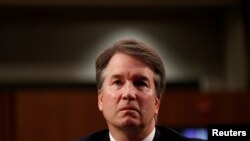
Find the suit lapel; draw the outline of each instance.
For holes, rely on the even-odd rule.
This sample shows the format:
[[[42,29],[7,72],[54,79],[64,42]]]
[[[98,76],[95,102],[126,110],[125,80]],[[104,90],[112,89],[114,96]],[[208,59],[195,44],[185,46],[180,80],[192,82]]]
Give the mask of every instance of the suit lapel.
[[[160,141],[160,138],[161,134],[158,128],[156,126],[156,130],[155,135],[153,139],[153,141]],[[104,138],[103,141],[110,141],[109,135],[109,131]]]
[[[160,141],[160,138],[161,134],[158,128],[156,126],[156,130],[155,135],[153,139],[153,141]]]
[[[106,135],[103,140],[104,141],[110,141],[109,134],[109,133],[108,131]]]

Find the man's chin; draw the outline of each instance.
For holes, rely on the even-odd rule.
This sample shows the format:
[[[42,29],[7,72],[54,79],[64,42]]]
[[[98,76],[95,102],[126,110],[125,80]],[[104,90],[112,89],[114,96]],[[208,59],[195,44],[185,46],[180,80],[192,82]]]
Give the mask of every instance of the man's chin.
[[[122,126],[120,127],[135,127],[139,126],[139,121],[137,119],[131,118],[125,118],[124,120],[123,118],[123,122],[122,120],[120,125]]]

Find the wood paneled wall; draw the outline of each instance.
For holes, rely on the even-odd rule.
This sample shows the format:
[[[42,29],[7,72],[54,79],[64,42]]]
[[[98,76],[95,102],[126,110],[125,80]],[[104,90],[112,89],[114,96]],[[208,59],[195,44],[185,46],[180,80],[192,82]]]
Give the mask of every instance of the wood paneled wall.
[[[12,108],[13,108],[11,103],[12,99],[12,95],[10,91],[6,90],[2,90],[1,92],[0,90],[0,140],[3,141],[10,141],[14,140],[12,134],[13,136],[14,131],[13,130],[13,113]]]
[[[231,124],[250,123],[250,102],[249,104],[250,95],[246,92],[212,92],[206,93],[191,91],[170,91],[162,100],[159,118],[159,122],[162,124],[167,125],[178,128],[189,127],[189,126],[196,127],[205,127],[211,124]]]
[[[9,92],[10,91],[1,92],[0,99],[0,115],[1,113],[0,121],[1,125],[0,136],[1,141],[34,141],[67,141],[75,139],[90,132],[106,128],[106,124],[102,116],[97,107],[97,94],[95,89],[65,88],[64,89],[58,88],[29,88],[27,89],[20,89]],[[158,124],[169,126],[174,128],[193,127],[205,127],[210,124],[222,123],[226,124],[243,123],[250,123],[250,106],[249,102],[250,96],[248,93],[231,93],[225,92],[207,93],[203,93],[196,91],[169,91],[163,98],[161,102],[161,106],[158,119]]]
[[[36,90],[23,90],[17,91],[15,99],[16,107],[15,106],[16,116],[16,135],[17,141],[30,141],[34,140],[41,141],[68,141],[73,139],[78,138],[82,135],[100,129],[105,128],[106,125],[102,116],[97,107],[97,95],[95,91],[73,90],[66,89],[58,90]]]

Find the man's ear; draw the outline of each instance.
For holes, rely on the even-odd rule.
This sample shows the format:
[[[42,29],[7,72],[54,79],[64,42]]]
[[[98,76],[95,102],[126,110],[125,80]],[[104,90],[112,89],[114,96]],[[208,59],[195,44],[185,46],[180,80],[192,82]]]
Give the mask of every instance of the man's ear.
[[[102,91],[100,88],[98,91],[98,107],[101,112],[103,109],[103,96]]]
[[[156,97],[155,102],[155,114],[159,114],[158,113],[160,106],[160,100],[161,102],[160,97]]]

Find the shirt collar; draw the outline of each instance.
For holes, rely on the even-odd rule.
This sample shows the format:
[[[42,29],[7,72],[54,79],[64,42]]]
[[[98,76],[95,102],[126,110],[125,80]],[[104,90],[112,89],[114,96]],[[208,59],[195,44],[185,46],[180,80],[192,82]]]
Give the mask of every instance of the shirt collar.
[[[155,131],[156,133],[155,128],[153,128],[153,129],[149,135],[142,140],[143,141],[153,141],[154,135],[155,137]],[[113,137],[109,131],[109,133],[110,141],[116,141]]]

